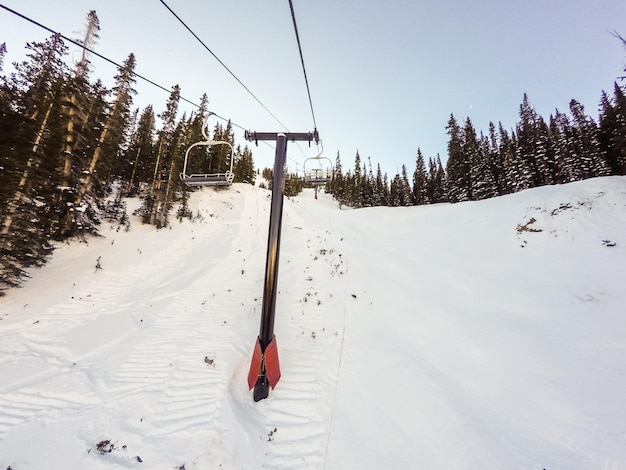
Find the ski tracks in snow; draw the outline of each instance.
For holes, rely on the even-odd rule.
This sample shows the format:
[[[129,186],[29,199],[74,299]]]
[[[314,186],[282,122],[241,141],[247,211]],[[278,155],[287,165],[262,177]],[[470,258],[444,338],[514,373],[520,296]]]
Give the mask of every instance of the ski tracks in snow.
[[[177,259],[183,281],[176,289],[163,289],[164,293],[175,292],[161,307],[152,327],[130,353],[118,370],[114,381],[119,387],[133,387],[140,390],[137,401],[139,405],[128,421],[128,431],[142,433],[143,426],[164,447],[178,446],[177,452],[188,469],[195,463],[201,468],[204,464],[217,462],[211,457],[211,449],[223,445],[223,429],[220,425],[220,410],[228,392],[229,383],[239,364],[248,358],[248,346],[256,328],[254,318],[255,303],[250,293],[260,289],[261,264],[258,219],[261,210],[256,195],[224,193],[214,195],[230,200],[231,208],[217,231],[208,228],[197,235],[192,248],[183,259]],[[178,277],[173,273],[164,281],[170,283]],[[158,448],[152,451],[158,455]]]
[[[87,279],[79,273],[71,290],[73,295],[30,320],[11,323],[2,333],[0,369],[7,380],[0,385],[0,440],[16,426],[31,422],[53,422],[76,419],[79,438],[89,447],[106,438],[120,443],[148,433],[165,448],[175,447],[182,460],[163,467],[168,468],[187,462],[187,468],[191,468],[193,457],[207,453],[207,443],[221,441],[215,426],[219,409],[236,365],[248,357],[247,343],[252,341],[256,330],[255,303],[249,293],[261,290],[263,231],[258,218],[263,210],[253,188],[241,187],[236,191],[194,194],[197,212],[204,220],[189,225],[190,231],[182,237],[168,237],[167,228],[160,234],[151,232],[142,246],[130,249],[123,246],[124,236],[118,236],[116,250],[125,249],[143,254],[117,269],[108,265]],[[159,448],[143,448],[143,462],[159,454]],[[113,245],[107,240],[102,246]]]
[[[76,268],[75,255],[92,260],[101,254],[104,268],[95,272],[91,263],[83,261],[83,270],[69,278],[76,280],[52,307],[18,321],[4,322],[0,335],[0,371],[7,379],[0,386],[0,453],[11,459],[10,442],[32,427],[58,426],[75,431],[77,447],[86,449],[80,459],[104,459],[126,468],[137,464],[135,453],[151,468],[323,468],[332,424],[331,418],[343,335],[346,267],[340,234],[333,233],[329,201],[306,200],[306,196],[285,200],[275,326],[283,377],[267,399],[255,404],[246,385],[248,367],[259,326],[269,217],[269,192],[244,185],[235,185],[232,190],[195,193],[190,201],[192,211],[202,217],[198,223],[185,222],[189,231],[147,231],[141,246],[126,245],[123,233],[68,250],[67,270]],[[103,457],[97,452],[96,444],[109,439],[116,450]],[[112,262],[119,257],[119,249],[129,254],[118,267]],[[249,441],[249,453],[240,454],[241,440]],[[178,456],[177,461],[165,461],[162,456]]]
[[[346,262],[343,258],[341,234],[334,234],[329,212],[322,201],[308,200],[302,197],[285,201],[276,314],[276,334],[280,356],[282,377],[268,399],[258,405],[265,415],[265,430],[261,438],[267,442],[266,454],[262,468],[281,469],[306,468],[323,468],[329,439],[333,401],[336,386],[343,332],[345,295]]]

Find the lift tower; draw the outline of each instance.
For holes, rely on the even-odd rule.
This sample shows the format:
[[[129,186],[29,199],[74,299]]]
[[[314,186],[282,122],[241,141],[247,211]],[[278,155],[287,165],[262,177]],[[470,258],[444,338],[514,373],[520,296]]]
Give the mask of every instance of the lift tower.
[[[281,376],[280,371],[277,345],[274,330],[275,310],[277,291],[277,282],[279,259],[285,179],[287,141],[297,141],[320,142],[317,130],[307,133],[294,133],[246,132],[245,137],[248,141],[255,142],[258,146],[258,141],[276,141],[276,148],[273,175],[271,205],[267,252],[265,276],[260,327],[260,331],[255,345],[248,377],[248,384],[250,389],[254,388],[254,402],[268,397],[270,389],[275,387]]]

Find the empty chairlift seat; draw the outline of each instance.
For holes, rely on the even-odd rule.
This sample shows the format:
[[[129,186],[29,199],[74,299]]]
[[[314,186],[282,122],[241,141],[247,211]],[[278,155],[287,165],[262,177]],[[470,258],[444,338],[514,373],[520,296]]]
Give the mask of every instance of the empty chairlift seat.
[[[191,187],[220,187],[229,186],[233,183],[234,177],[233,169],[234,157],[234,151],[233,147],[229,142],[221,140],[212,140],[208,138],[208,120],[211,115],[210,113],[203,122],[202,133],[206,140],[194,143],[186,151],[183,165],[183,169],[180,176],[182,182]],[[191,152],[194,148],[201,147],[207,147],[207,152],[210,147],[218,146],[223,144],[229,148],[229,169],[223,172],[192,173],[188,174],[188,169]]]
[[[334,173],[331,160],[322,156],[323,146],[321,148],[320,154],[315,157],[307,158],[304,162],[304,178],[306,183],[316,185],[322,185],[330,182]],[[310,168],[313,162],[316,162],[315,168],[311,169]],[[309,169],[306,169],[308,165]]]

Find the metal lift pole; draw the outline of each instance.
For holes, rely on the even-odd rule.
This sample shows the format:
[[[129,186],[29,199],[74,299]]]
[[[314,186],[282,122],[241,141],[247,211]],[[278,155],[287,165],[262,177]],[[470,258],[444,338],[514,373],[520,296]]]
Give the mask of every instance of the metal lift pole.
[[[313,133],[268,133],[246,132],[245,136],[249,141],[268,140],[275,140],[276,148],[273,177],[270,219],[262,309],[259,335],[256,342],[248,376],[248,384],[250,389],[254,388],[254,402],[268,397],[270,389],[275,387],[281,376],[278,355],[278,350],[274,330],[275,310],[277,291],[277,285],[283,205],[283,199],[285,187],[285,171],[287,140],[305,141],[318,140],[317,131]]]
[[[286,162],[286,151],[287,143],[285,134],[279,134],[276,141],[276,153],[273,174],[273,180],[270,217],[266,263],[265,279],[259,339],[264,350],[273,338],[275,305],[276,304],[278,267],[280,250],[280,240],[282,224],[283,201],[285,188],[285,179],[284,170]]]

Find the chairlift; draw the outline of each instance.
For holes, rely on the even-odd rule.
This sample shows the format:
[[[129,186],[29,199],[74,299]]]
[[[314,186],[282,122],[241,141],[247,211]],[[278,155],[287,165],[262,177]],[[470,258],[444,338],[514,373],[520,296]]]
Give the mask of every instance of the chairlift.
[[[222,140],[211,140],[208,136],[208,120],[212,113],[209,113],[203,122],[202,129],[202,134],[206,140],[194,143],[186,150],[182,173],[180,175],[181,181],[187,185],[193,187],[217,187],[230,186],[234,179],[233,167],[234,159],[234,148],[229,142]],[[196,173],[188,174],[187,169],[190,153],[190,151],[196,147],[204,146],[208,148],[218,145],[225,145],[229,147],[230,151],[230,166],[228,170],[224,172],[206,173]]]
[[[328,183],[333,177],[332,161],[326,157],[322,157],[323,147],[320,140],[321,151],[317,156],[308,158],[304,161],[303,170],[305,182],[316,186]],[[319,166],[315,168],[311,169],[309,164],[309,168],[307,171],[307,162],[311,161],[317,161]],[[321,160],[324,160],[328,162],[327,168],[322,168]]]

